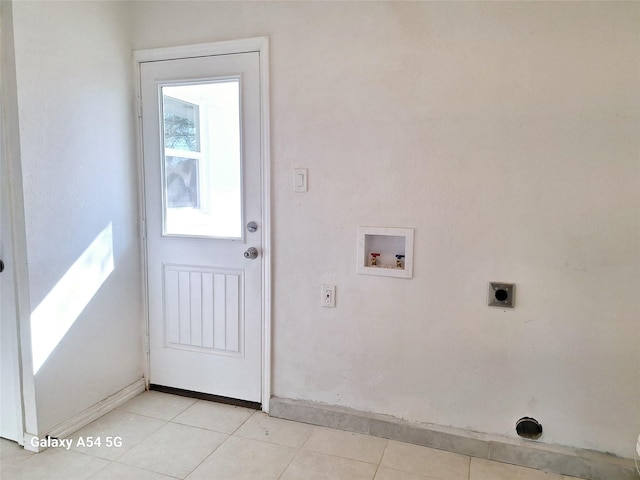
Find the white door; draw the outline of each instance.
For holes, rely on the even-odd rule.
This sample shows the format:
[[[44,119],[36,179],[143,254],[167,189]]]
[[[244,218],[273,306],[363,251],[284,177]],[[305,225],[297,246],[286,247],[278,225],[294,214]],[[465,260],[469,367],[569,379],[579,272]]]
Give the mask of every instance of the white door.
[[[162,61],[142,62],[140,66],[146,230],[149,331],[150,383],[256,402],[261,402],[262,354],[262,226],[260,91],[259,52],[252,52]]]
[[[22,436],[21,395],[19,377],[17,325],[14,289],[11,239],[8,182],[8,171],[6,158],[2,158],[0,190],[0,307],[0,437],[22,442]]]

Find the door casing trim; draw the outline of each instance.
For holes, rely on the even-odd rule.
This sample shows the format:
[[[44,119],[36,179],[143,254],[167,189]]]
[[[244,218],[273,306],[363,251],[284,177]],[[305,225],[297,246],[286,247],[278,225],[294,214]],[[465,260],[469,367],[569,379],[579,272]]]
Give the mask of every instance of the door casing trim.
[[[253,52],[259,53],[260,71],[260,126],[261,146],[262,228],[262,297],[261,301],[262,319],[262,361],[261,398],[262,410],[268,414],[271,394],[271,233],[270,155],[269,54],[269,40],[267,36],[217,42],[171,47],[137,50],[133,52],[134,74],[134,87],[136,106],[136,120],[138,183],[138,195],[141,232],[141,242],[143,309],[144,373],[147,390],[150,380],[148,292],[146,230],[146,207],[145,202],[141,94],[141,64],[148,62]]]

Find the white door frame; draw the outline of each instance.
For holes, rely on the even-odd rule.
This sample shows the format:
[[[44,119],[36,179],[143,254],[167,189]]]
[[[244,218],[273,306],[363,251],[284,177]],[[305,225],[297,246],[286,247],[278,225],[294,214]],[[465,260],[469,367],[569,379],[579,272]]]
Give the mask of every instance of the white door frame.
[[[28,277],[26,239],[20,143],[20,136],[14,43],[12,2],[0,2],[1,60],[0,70],[3,81],[0,90],[0,158],[2,175],[7,175],[5,181],[9,185],[7,209],[9,213],[11,253],[4,261],[13,264],[5,271],[5,275],[12,274],[12,283],[15,311],[14,317],[4,321],[11,321],[12,336],[11,341],[14,345],[15,375],[18,388],[16,394],[16,418],[18,425],[18,443],[25,446],[25,450],[34,450],[28,440],[34,437],[38,432],[35,385],[32,363],[29,283]]]
[[[271,393],[271,256],[270,177],[270,155],[268,37],[257,37],[245,39],[172,47],[138,50],[134,51],[134,74],[136,101],[139,180],[139,196],[141,227],[141,242],[143,265],[143,290],[144,326],[145,378],[148,389],[150,376],[148,294],[146,234],[146,211],[145,198],[141,106],[141,63],[153,61],[169,60],[239,53],[258,52],[260,60],[260,97],[261,149],[262,221],[265,225],[261,228],[262,236],[262,385],[261,399],[262,410],[268,413]]]

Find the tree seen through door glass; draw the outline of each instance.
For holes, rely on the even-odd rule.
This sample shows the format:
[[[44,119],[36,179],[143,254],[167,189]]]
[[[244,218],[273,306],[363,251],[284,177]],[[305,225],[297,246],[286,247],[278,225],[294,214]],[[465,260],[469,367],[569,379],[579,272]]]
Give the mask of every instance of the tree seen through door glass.
[[[164,235],[175,235],[240,238],[242,230],[240,119],[240,83],[238,78],[208,83],[162,87],[163,101],[163,136],[164,140],[163,197]]]

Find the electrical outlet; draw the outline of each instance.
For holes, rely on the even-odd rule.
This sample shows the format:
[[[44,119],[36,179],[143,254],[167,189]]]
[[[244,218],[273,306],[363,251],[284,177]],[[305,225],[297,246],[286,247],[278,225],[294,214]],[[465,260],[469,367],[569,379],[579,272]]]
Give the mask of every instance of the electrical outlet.
[[[336,287],[335,285],[323,284],[321,288],[321,306],[327,308],[335,308],[335,297]]]

